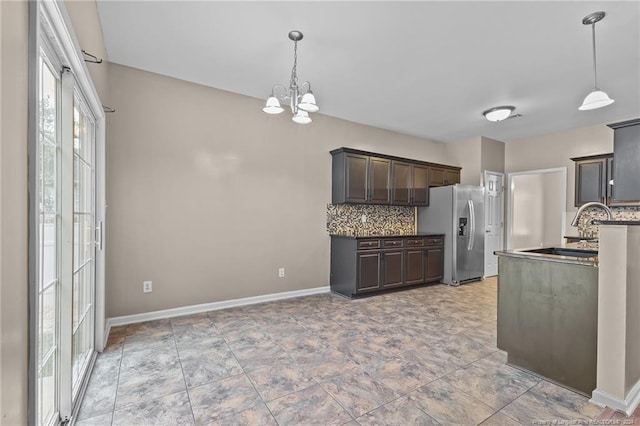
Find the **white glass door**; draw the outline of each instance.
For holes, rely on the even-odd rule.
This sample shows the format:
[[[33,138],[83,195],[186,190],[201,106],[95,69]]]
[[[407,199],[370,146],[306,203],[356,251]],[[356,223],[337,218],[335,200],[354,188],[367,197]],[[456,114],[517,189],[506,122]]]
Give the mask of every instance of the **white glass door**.
[[[50,43],[56,41],[42,36],[39,44],[36,75],[36,110],[34,117],[36,130],[30,154],[35,157],[30,172],[34,190],[31,226],[33,231],[30,251],[33,261],[32,305],[34,310],[31,324],[33,355],[31,359],[33,371],[30,424],[55,425],[70,419],[77,405],[95,353],[95,309],[96,263],[95,228],[96,216],[96,122],[73,73]]]
[[[95,125],[84,103],[79,95],[75,93],[73,109],[73,167],[74,171],[73,196],[73,252],[72,341],[72,393],[75,400],[91,355],[94,349],[94,308],[95,268],[95,190],[94,157]]]
[[[37,406],[36,417],[38,424],[51,424],[57,422],[59,409],[57,380],[59,365],[59,293],[60,229],[59,200],[60,196],[59,171],[60,147],[59,114],[60,75],[42,51],[38,61],[39,75],[39,126],[37,139],[38,159],[37,193],[38,201],[38,233],[37,292],[37,331],[36,380],[37,384],[36,401]]]

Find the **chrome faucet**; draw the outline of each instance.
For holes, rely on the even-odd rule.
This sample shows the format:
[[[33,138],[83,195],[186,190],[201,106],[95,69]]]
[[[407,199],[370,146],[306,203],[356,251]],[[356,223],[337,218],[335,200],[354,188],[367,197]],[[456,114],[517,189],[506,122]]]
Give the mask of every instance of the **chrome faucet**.
[[[590,207],[598,207],[605,211],[607,215],[607,220],[612,220],[612,212],[610,208],[604,204],[597,202],[589,202],[582,205],[578,210],[572,222],[571,221],[571,226],[578,226],[578,222],[581,215],[584,210]]]

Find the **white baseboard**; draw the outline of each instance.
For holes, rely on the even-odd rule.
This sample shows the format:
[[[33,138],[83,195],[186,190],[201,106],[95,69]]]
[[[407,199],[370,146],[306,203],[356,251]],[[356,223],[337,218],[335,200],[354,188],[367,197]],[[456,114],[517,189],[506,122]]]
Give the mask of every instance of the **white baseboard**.
[[[629,416],[633,413],[640,403],[640,381],[638,381],[630,391],[624,400],[621,400],[603,391],[597,389],[593,391],[590,402],[600,406],[605,406],[624,413]]]
[[[324,286],[315,288],[277,293],[231,300],[201,304],[137,314],[108,318],[106,322],[105,333],[105,347],[111,327],[155,320],[195,314],[205,312],[272,301],[282,300],[292,298],[324,293],[330,292],[330,286]]]

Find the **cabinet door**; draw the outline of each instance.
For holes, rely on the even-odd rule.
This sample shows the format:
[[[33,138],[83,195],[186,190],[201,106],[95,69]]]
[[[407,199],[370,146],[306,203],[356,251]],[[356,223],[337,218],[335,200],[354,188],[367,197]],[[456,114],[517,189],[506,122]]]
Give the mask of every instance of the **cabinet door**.
[[[432,247],[434,248],[425,249],[424,252],[426,257],[425,266],[425,282],[439,281],[442,277],[443,273],[443,247]]]
[[[460,183],[460,172],[456,170],[445,170],[445,185],[452,185]]]
[[[417,248],[415,249],[407,249],[405,252],[405,284],[419,284],[425,282],[425,274],[426,270],[425,265],[426,257],[422,248]]]
[[[345,201],[355,203],[363,203],[367,201],[368,171],[368,165],[369,157],[355,154],[346,154],[345,161],[345,187],[346,191],[345,196]]]
[[[633,120],[634,124],[621,127],[615,127],[614,140],[614,159],[615,163],[614,178],[615,187],[614,202],[623,203],[640,203],[640,120]]]
[[[614,165],[613,156],[609,156],[611,157],[607,157],[606,162],[607,166],[606,167],[607,170],[606,175],[606,204],[608,205],[612,203],[615,198],[614,189]]]
[[[357,260],[358,264],[357,273],[357,291],[367,291],[379,289],[381,276],[380,273],[380,251],[372,251],[370,252],[357,253]]]
[[[392,287],[404,284],[403,278],[404,260],[404,250],[387,250],[382,252],[382,287]]]
[[[441,168],[432,167],[430,168],[429,179],[429,185],[432,186],[441,186],[445,185],[445,170]]]
[[[390,204],[390,178],[391,164],[390,160],[374,157],[370,157],[369,162],[369,202],[377,204]]]
[[[588,202],[594,201],[604,203],[606,194],[606,158],[595,159],[576,161],[575,165],[576,169],[575,178],[575,206],[578,207]]]
[[[429,206],[429,168],[425,166],[413,165],[412,168],[413,175],[412,184],[412,191],[411,204],[415,206]]]
[[[410,205],[410,190],[412,187],[412,169],[412,164],[396,161],[392,161],[392,205]]]

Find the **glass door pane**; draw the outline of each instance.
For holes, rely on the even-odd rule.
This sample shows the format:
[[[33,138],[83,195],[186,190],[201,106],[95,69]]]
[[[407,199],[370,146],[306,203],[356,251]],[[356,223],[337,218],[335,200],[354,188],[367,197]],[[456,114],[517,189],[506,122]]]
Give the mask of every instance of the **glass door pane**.
[[[95,126],[89,115],[81,98],[76,94],[74,98],[73,119],[74,186],[73,191],[73,213],[74,217],[73,260],[72,341],[72,371],[73,397],[75,398],[94,348],[93,327],[94,320],[93,303],[95,280],[95,262],[94,225],[95,221],[94,172],[94,134]]]
[[[60,147],[58,123],[59,91],[60,83],[59,78],[41,54],[39,60],[39,127],[37,147],[39,155],[38,190],[38,223],[39,227],[38,240],[38,260],[37,333],[37,409],[36,417],[39,424],[49,424],[56,421],[58,409],[57,400],[58,345],[59,321],[58,312],[59,282],[59,191],[59,175],[58,171]]]

